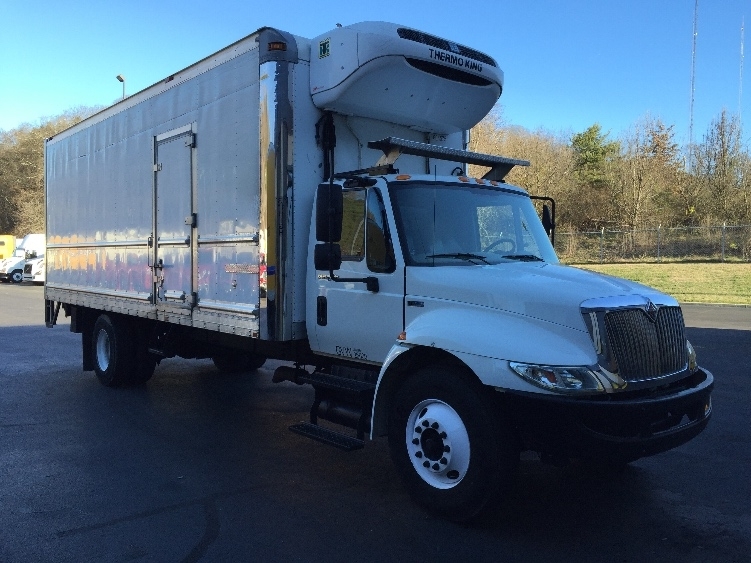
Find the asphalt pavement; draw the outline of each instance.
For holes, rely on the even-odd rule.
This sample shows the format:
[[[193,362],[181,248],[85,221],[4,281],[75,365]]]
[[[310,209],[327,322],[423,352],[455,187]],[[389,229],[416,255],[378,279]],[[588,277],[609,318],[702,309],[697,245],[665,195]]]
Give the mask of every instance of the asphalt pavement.
[[[0,562],[59,561],[525,561],[610,561],[751,562],[751,428],[748,405],[751,398],[751,308],[685,305],[689,338],[698,351],[700,363],[714,373],[713,417],[704,434],[674,450],[632,463],[622,474],[605,476],[575,465],[557,469],[524,455],[513,492],[499,512],[470,525],[458,525],[430,516],[412,503],[397,478],[384,440],[369,441],[364,450],[346,453],[288,432],[289,425],[306,419],[313,390],[288,383],[272,384],[273,361],[253,375],[227,376],[219,374],[210,361],[165,360],[145,387],[118,390],[101,387],[92,373],[81,372],[80,336],[69,332],[67,318],[52,330],[43,324],[43,287],[0,283]]]

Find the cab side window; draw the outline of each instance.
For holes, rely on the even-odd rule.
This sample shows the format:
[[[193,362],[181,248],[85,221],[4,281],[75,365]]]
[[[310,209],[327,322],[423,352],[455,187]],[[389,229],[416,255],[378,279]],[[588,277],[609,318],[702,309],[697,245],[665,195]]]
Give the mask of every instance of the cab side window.
[[[343,214],[342,237],[340,242],[343,261],[359,261],[363,260],[365,252],[365,227],[364,220],[366,209],[366,191],[362,189],[353,189],[343,191]]]
[[[366,251],[368,268],[374,272],[388,273],[395,270],[395,260],[392,246],[388,233],[385,209],[379,193],[375,188],[369,188],[368,193],[366,215]]]
[[[393,250],[387,228],[385,209],[379,193],[375,188],[361,189],[345,189],[343,196],[343,220],[342,237],[340,242],[343,261],[362,261],[365,257],[368,270],[375,272],[387,273],[394,270],[395,262]]]

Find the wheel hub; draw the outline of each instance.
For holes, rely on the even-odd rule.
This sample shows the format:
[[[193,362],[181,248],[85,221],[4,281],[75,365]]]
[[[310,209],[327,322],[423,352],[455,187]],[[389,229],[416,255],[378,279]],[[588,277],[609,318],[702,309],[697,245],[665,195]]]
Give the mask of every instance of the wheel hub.
[[[450,405],[438,400],[426,400],[416,406],[408,418],[407,435],[407,449],[414,468],[424,481],[434,487],[444,489],[451,488],[457,485],[467,472],[469,465],[469,439],[467,431],[459,415]]]
[[[105,330],[100,330],[97,335],[96,348],[96,359],[98,365],[102,371],[107,371],[110,361],[110,353],[111,355],[109,336]]]

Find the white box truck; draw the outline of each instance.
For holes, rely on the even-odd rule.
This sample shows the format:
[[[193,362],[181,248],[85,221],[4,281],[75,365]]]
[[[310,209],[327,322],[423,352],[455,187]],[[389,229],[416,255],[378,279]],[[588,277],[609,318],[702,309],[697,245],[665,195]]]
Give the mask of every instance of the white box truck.
[[[254,369],[270,357],[288,361],[274,372],[274,381],[313,385],[316,393],[309,420],[291,427],[297,432],[348,450],[364,446],[365,438],[388,437],[392,459],[412,496],[423,506],[454,520],[468,519],[498,500],[512,479],[521,451],[532,450],[549,460],[582,459],[615,466],[683,444],[701,432],[710,419],[713,376],[697,365],[677,300],[643,285],[560,265],[550,240],[555,220],[546,204],[541,221],[528,193],[502,180],[511,167],[529,162],[467,152],[467,131],[488,113],[501,94],[504,76],[494,59],[469,47],[406,27],[387,23],[365,23],[338,28],[311,40],[267,27],[46,140],[47,270],[45,293],[47,326],[53,326],[62,307],[82,341],[83,368],[109,387],[148,381],[162,357],[212,358],[220,370]],[[468,178],[467,164],[485,165],[485,177]]]

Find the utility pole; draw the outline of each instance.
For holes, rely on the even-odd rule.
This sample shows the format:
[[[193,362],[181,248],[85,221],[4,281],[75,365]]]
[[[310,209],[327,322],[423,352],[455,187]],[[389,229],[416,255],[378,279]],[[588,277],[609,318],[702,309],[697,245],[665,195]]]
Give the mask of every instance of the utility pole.
[[[744,55],[744,38],[745,16],[742,20],[741,33],[740,56],[740,65],[739,88],[738,115],[739,123],[741,125],[742,107],[742,101],[743,79]]]
[[[690,104],[689,113],[690,111],[689,126],[689,136],[688,153],[687,166],[689,173],[692,167],[693,139],[694,104],[695,84],[696,49],[696,45],[698,32],[698,8],[699,0],[695,0],[693,27],[692,55],[691,78]]]

